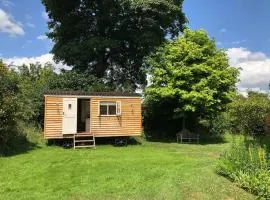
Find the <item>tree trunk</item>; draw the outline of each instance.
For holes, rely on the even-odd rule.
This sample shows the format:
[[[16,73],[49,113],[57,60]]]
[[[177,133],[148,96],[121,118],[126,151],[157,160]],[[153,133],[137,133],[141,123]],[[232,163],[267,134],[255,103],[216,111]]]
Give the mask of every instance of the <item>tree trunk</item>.
[[[186,117],[184,113],[182,120],[182,130],[186,129]]]

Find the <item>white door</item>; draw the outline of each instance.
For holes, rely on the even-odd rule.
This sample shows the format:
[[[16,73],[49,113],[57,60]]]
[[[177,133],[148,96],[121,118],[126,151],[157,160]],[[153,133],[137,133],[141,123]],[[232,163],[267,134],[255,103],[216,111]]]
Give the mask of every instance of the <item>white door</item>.
[[[73,134],[77,132],[77,98],[63,98],[63,116],[62,133],[65,134]]]

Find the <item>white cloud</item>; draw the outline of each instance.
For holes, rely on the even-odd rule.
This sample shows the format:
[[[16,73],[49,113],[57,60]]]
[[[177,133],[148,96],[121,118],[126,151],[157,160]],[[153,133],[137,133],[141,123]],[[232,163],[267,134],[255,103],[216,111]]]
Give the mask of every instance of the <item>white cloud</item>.
[[[241,48],[231,48],[227,50],[227,53],[230,59],[230,64],[234,66],[235,65],[246,62],[255,61],[259,61],[266,60],[267,58],[267,57],[264,53],[260,52],[253,52],[249,51],[245,48],[239,47]]]
[[[7,14],[4,10],[0,9],[0,32],[8,33],[9,35],[13,36],[20,35],[24,35],[24,31],[20,22],[16,22],[11,15]]]
[[[227,29],[225,28],[223,28],[219,30],[221,31],[219,32],[223,33],[227,32]]]
[[[53,60],[53,55],[48,53],[49,54],[44,54],[40,56],[36,57],[20,57],[4,58],[3,61],[7,64],[13,66],[20,66],[24,64],[28,65],[32,63],[37,63],[37,62],[43,65],[49,62],[50,64],[51,62],[56,69],[56,71],[59,71],[59,69],[69,69],[71,68],[66,65],[65,65],[62,63],[55,63]]]
[[[49,38],[45,35],[40,35],[36,38],[39,40],[45,40]]]
[[[232,48],[227,50],[227,54],[231,65],[237,67],[241,69],[240,74],[240,82],[238,83],[238,87],[240,91],[245,91],[249,89],[256,91],[264,91],[268,90],[268,86],[270,81],[270,57],[267,57],[264,53],[260,52],[252,52],[246,49],[247,48]]]
[[[28,21],[25,25],[31,28],[35,28],[35,25],[29,22]]]
[[[42,14],[41,14],[43,18],[47,21],[49,20],[48,14],[44,11],[43,10]]]
[[[15,4],[9,0],[1,0],[1,4],[6,7],[13,7]]]

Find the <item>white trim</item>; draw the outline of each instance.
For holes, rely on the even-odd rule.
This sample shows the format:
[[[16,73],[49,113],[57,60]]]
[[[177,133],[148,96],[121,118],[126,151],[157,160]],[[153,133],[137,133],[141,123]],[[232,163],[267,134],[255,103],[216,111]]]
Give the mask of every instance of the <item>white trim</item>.
[[[91,98],[138,98],[142,99],[142,97],[138,96],[92,96],[76,95],[43,95],[46,97],[51,97],[51,96],[55,97],[70,98],[88,98],[86,99]]]
[[[121,101],[116,101],[116,115],[119,116],[121,115]],[[118,113],[118,111],[119,111],[119,112]]]
[[[99,101],[99,105],[98,109],[99,111],[98,115],[99,114],[98,116],[113,116],[117,116],[117,101]],[[102,114],[102,115],[100,113],[100,108],[101,104],[102,106],[106,106],[107,108],[107,113],[106,115]],[[115,114],[109,114],[109,106],[115,106]]]

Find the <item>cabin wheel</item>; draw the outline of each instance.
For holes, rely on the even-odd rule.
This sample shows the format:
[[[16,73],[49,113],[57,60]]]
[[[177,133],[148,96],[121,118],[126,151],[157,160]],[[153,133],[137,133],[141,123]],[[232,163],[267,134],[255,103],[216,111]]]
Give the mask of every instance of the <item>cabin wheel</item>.
[[[115,138],[115,145],[118,146],[127,146],[127,139],[125,138]]]
[[[65,148],[72,148],[73,146],[72,142],[69,140],[64,140],[62,146]]]

